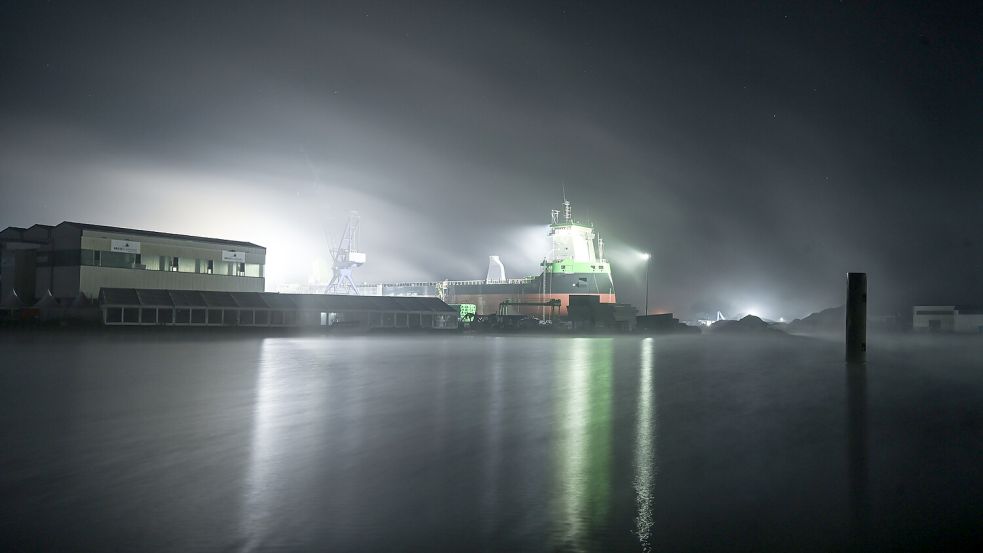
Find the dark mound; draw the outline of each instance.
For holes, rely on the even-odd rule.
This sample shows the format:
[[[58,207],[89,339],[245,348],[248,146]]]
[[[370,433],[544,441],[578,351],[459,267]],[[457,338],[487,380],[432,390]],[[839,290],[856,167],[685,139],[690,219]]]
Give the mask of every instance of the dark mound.
[[[827,332],[840,331],[844,328],[845,314],[845,304],[840,306],[829,308],[809,315],[801,319],[797,319],[788,324],[788,330],[792,332]]]
[[[739,320],[724,320],[715,322],[710,328],[712,332],[727,333],[760,333],[764,332],[771,333],[781,333],[782,331],[758,317],[753,315],[748,315]]]

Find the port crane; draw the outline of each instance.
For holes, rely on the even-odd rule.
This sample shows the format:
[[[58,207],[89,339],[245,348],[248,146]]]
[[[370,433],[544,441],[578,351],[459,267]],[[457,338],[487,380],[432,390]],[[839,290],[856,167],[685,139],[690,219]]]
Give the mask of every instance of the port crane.
[[[333,262],[332,269],[332,277],[326,289],[326,294],[359,295],[359,291],[352,278],[352,271],[366,262],[366,253],[358,251],[357,242],[359,223],[359,214],[353,210],[349,215],[348,221],[337,248],[330,249]]]

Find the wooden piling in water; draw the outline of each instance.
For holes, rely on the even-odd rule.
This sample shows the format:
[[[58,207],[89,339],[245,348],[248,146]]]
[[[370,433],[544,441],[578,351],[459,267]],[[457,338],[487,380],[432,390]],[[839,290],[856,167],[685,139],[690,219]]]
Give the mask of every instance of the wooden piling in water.
[[[846,357],[848,362],[864,362],[866,353],[866,322],[867,300],[867,273],[848,273],[848,278],[846,312]]]

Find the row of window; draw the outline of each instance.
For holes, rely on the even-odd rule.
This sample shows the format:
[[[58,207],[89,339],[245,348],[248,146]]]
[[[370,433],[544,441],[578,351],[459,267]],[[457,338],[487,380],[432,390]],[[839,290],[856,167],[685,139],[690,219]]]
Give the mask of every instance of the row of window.
[[[456,328],[456,318],[448,314],[392,313],[370,313],[366,314],[340,313],[330,313],[311,311],[185,308],[184,308],[106,307],[104,311],[104,323],[109,324],[167,325],[277,326],[357,326],[367,318],[368,328]]]
[[[80,253],[79,265],[91,266],[177,272],[208,274],[217,274],[231,276],[242,276],[259,277],[263,276],[263,266],[258,264],[218,261],[210,259],[170,256],[147,256],[138,254],[82,249]]]

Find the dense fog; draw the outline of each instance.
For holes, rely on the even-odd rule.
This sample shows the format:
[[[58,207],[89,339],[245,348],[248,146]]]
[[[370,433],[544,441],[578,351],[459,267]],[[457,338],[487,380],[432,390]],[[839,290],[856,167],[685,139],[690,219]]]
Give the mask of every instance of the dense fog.
[[[979,221],[983,111],[979,107],[982,48],[969,18],[951,10],[914,13],[852,3],[821,7],[724,4],[710,20],[704,7],[687,4],[638,8],[585,5],[328,4],[292,4],[119,6],[99,8],[77,4],[12,3],[0,12],[0,122],[0,226],[69,220],[249,240],[269,248],[268,289],[325,277],[329,237],[341,233],[349,209],[362,213],[362,246],[370,260],[356,275],[360,281],[481,278],[490,254],[501,255],[509,278],[533,274],[545,252],[542,234],[565,189],[577,217],[594,223],[607,244],[620,301],[643,304],[645,271],[636,253],[652,252],[651,306],[690,317],[705,313],[749,313],[789,320],[841,302],[846,271],[869,272],[872,310],[889,314],[916,304],[977,302],[983,295],[983,257]]]

